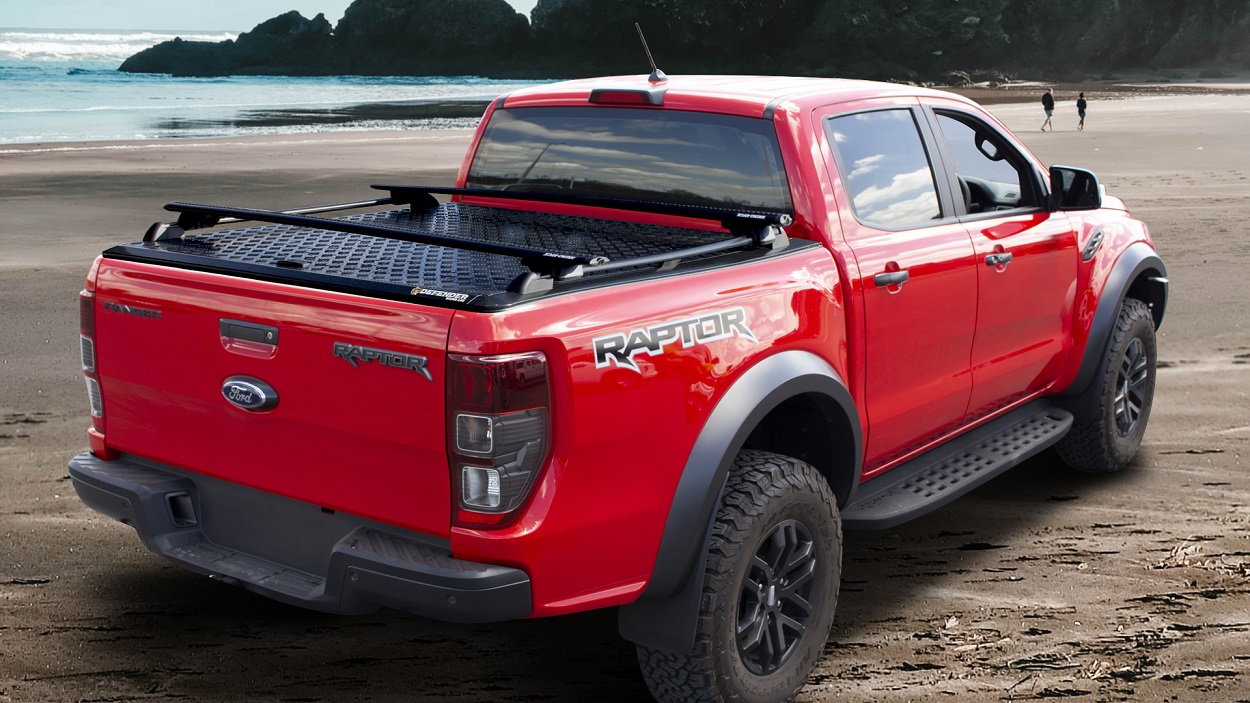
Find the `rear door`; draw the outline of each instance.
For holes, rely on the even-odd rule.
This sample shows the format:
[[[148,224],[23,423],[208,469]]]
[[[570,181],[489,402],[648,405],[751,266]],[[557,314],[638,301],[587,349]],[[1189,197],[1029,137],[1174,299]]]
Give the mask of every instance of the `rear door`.
[[[300,500],[322,509],[343,511],[437,535],[449,534],[450,498],[444,419],[444,360],[451,310],[106,258],[99,277],[96,298],[96,343],[108,445],[122,452]],[[277,395],[273,407],[245,407],[270,394]]]
[[[930,128],[915,101],[868,102],[817,112],[834,157],[836,199],[846,241],[856,259],[861,277],[855,287],[862,292],[865,348],[865,403],[870,425],[865,444],[865,473],[874,471],[956,427],[963,419],[972,387],[969,359],[975,325],[977,275],[970,235],[956,217],[944,182],[926,143]]]
[[[955,202],[976,250],[978,286],[976,330],[971,359],[973,386],[969,406],[970,418],[978,418],[1045,389],[1054,381],[1069,355],[1078,259],[1076,231],[1063,212],[1048,212],[1044,205],[1045,192],[1038,178],[1038,170],[1001,131],[965,107],[935,105],[928,114],[940,136],[938,147],[946,152],[949,178],[956,184],[962,201]]]

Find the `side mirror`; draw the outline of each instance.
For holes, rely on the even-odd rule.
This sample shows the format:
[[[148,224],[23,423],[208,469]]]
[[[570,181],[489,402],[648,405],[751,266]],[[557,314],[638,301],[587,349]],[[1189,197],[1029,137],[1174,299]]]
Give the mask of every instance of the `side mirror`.
[[[1051,166],[1050,171],[1052,210],[1095,210],[1101,208],[1102,200],[1102,189],[1094,173],[1084,169],[1060,166]]]

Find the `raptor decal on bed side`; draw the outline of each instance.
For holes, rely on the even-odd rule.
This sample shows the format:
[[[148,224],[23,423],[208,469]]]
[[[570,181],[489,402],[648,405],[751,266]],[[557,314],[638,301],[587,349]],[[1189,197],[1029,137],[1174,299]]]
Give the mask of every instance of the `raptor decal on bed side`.
[[[633,358],[637,355],[657,356],[666,352],[669,347],[679,343],[684,348],[736,336],[754,342],[758,341],[746,323],[746,310],[739,307],[673,321],[661,323],[641,329],[599,337],[593,339],[596,368],[615,366],[640,372]]]

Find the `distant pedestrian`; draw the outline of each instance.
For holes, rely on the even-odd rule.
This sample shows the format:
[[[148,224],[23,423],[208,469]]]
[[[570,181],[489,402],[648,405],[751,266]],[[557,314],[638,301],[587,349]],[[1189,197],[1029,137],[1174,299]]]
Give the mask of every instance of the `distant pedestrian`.
[[[1053,132],[1053,127],[1052,120],[1055,102],[1052,89],[1048,88],[1042,97],[1042,103],[1046,116],[1046,118],[1041,128],[1041,131],[1046,131],[1048,125]]]
[[[1086,116],[1087,102],[1083,92],[1081,92],[1076,104],[1079,116],[1078,130],[1083,131]]]

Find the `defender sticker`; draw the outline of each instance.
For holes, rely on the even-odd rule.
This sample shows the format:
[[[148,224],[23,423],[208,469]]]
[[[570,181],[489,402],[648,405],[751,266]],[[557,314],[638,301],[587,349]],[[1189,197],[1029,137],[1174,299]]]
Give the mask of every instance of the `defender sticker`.
[[[688,348],[696,344],[703,344],[735,336],[754,342],[758,341],[745,322],[746,312],[744,308],[738,307],[633,330],[627,334],[620,333],[592,339],[596,368],[614,366],[640,372],[633,358],[638,354],[657,356],[665,353],[666,348],[680,342],[682,348]]]
[[[428,380],[433,381],[432,376],[427,367],[428,359],[426,357],[370,348],[339,342],[334,342],[333,351],[334,356],[349,362],[355,367],[359,368],[359,361],[370,362],[375,361],[383,365],[415,371],[421,374]]]
[[[416,287],[411,290],[410,294],[415,296],[420,295],[445,299],[452,302],[467,302],[470,296],[466,294]]]

